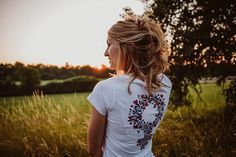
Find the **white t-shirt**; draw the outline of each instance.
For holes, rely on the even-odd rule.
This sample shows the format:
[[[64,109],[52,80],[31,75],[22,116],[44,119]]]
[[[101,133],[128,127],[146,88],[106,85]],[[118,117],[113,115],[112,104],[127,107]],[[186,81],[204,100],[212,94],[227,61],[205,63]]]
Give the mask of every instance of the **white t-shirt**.
[[[107,117],[107,122],[105,138],[105,142],[103,152],[103,157],[154,157],[154,156],[151,150],[152,140],[151,140],[161,121],[167,108],[168,103],[172,86],[171,82],[166,75],[162,74],[159,76],[163,85],[160,89],[155,91],[152,96],[148,96],[147,92],[144,88],[145,83],[139,79],[135,79],[131,84],[130,88],[131,92],[131,96],[128,92],[128,85],[132,78],[128,75],[124,74],[125,75],[116,76],[99,82],[94,88],[91,94],[87,98],[96,110],[101,114]]]

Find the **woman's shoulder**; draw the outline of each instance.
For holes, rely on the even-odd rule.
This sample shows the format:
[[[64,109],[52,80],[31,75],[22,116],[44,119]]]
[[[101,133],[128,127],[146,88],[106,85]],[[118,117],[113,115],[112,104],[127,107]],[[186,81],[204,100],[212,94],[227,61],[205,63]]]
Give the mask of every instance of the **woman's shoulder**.
[[[130,76],[126,75],[121,75],[119,76],[114,76],[110,78],[105,79],[98,82],[96,86],[100,86],[98,87],[101,88],[105,90],[107,89],[111,89],[111,87],[120,86],[122,81],[124,84],[124,82],[129,83],[132,78]],[[159,76],[158,74],[158,78],[163,86],[170,88],[172,88],[172,83],[168,76],[163,73],[162,72]],[[144,82],[138,79],[136,79],[132,82],[134,83],[138,83],[142,85],[144,84]]]
[[[96,87],[100,88],[104,90],[111,89],[112,85],[113,87],[116,81],[117,80],[113,77],[109,78],[107,78],[98,82],[95,87]]]
[[[161,74],[158,76],[160,80],[161,84],[162,84],[168,87],[172,88],[172,83],[168,77],[167,75],[166,77],[166,75],[162,73],[163,74]]]

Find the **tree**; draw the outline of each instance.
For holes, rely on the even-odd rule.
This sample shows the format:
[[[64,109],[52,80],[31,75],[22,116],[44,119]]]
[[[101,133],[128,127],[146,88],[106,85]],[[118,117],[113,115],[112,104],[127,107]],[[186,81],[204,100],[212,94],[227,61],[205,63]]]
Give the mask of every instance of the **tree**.
[[[79,69],[77,74],[80,75],[87,75],[94,76],[95,70],[94,68],[88,65],[83,65],[85,66],[81,66],[80,69]]]
[[[170,41],[172,53],[170,57],[170,61],[172,65],[170,68],[170,75],[173,82],[173,92],[174,96],[172,101],[178,106],[185,104],[190,104],[190,101],[186,97],[188,94],[188,90],[187,86],[191,85],[195,88],[199,81],[203,77],[218,77],[219,83],[223,83],[228,76],[236,76],[236,51],[235,47],[236,33],[236,16],[235,5],[236,1],[230,0],[221,1],[211,0],[203,1],[205,0],[155,0],[146,7],[152,9],[153,13],[151,16],[154,20],[158,20],[168,35]],[[146,2],[151,2],[148,0],[143,0]],[[235,78],[232,83],[236,81]]]
[[[20,79],[20,77],[21,73],[20,75],[21,71],[25,68],[25,65],[23,63],[19,62],[15,62],[15,63],[13,67],[14,71],[13,69],[14,73],[12,74],[14,75],[15,81],[19,81]]]
[[[20,73],[21,75],[20,79],[21,83],[21,87],[22,87],[27,90],[32,90],[40,84],[40,76],[39,72],[36,68],[30,67],[26,67],[22,69]]]

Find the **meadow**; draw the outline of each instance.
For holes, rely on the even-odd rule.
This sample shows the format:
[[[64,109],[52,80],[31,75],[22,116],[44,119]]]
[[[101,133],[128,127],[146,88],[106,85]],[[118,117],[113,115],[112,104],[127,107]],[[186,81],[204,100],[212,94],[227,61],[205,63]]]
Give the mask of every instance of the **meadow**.
[[[89,103],[86,99],[89,93],[58,94],[56,95],[44,95],[41,93],[36,93],[32,96],[0,98],[0,156],[6,157],[11,156],[44,156],[49,157],[53,156],[60,157],[87,157],[86,149],[87,125],[91,108]],[[204,102],[198,100],[196,95],[192,89],[190,89],[193,103],[192,107],[181,107],[174,111],[168,110],[158,130],[154,136],[153,145],[153,151],[156,156],[167,157],[218,157],[231,156],[235,155],[233,144],[234,144],[233,135],[234,129],[232,124],[236,111],[235,107],[230,109],[224,105],[224,97],[221,92],[221,87],[217,86],[213,83],[203,84],[201,84],[202,92],[201,96]]]

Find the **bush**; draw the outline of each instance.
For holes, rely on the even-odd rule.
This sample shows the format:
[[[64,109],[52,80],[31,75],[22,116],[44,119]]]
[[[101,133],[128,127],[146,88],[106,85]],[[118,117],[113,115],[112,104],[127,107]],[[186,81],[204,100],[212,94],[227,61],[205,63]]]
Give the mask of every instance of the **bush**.
[[[61,83],[59,82],[52,82],[47,84],[43,86],[36,86],[31,88],[23,86],[18,86],[14,84],[8,84],[4,81],[0,80],[0,97],[9,96],[31,95],[32,95],[33,91],[41,91],[45,94],[52,94],[65,93],[84,92],[88,92],[92,91],[94,87],[99,81],[99,79],[91,76],[77,76],[79,77],[74,77],[64,80],[65,81]]]
[[[6,96],[16,96],[21,94],[22,92],[21,88],[14,83],[12,82],[0,80],[0,97],[3,96],[1,97]]]
[[[231,81],[229,88],[225,90],[224,91],[226,98],[226,105],[235,105],[236,107],[236,77],[235,79]]]
[[[82,92],[88,92],[92,91],[92,90],[97,83],[98,83],[99,79],[95,78],[96,77],[86,76],[78,76],[80,77],[75,77],[71,79],[68,79],[61,83],[54,83],[56,82],[46,84],[46,85],[38,89],[44,92],[43,93],[47,94],[58,93],[65,93]]]

